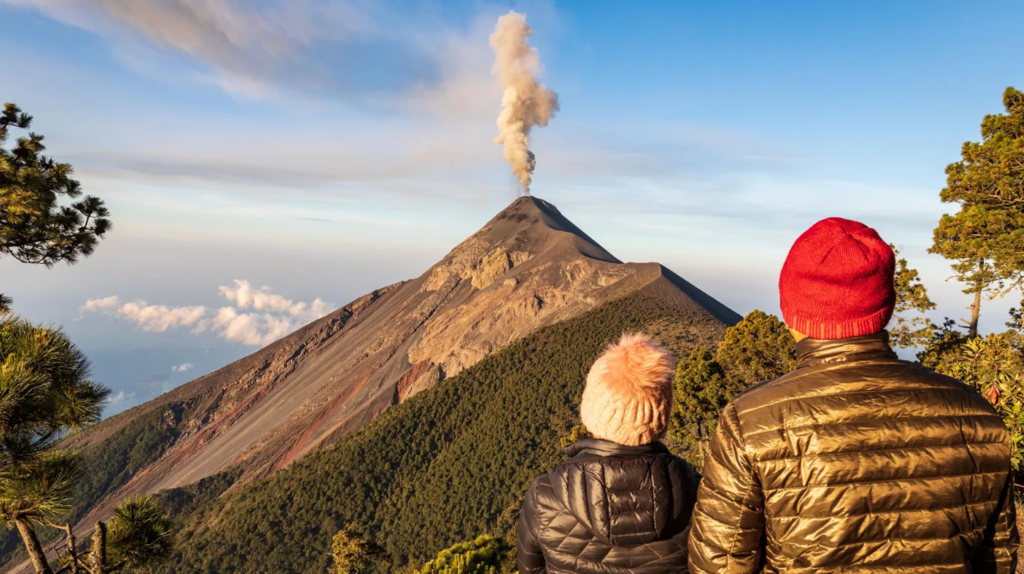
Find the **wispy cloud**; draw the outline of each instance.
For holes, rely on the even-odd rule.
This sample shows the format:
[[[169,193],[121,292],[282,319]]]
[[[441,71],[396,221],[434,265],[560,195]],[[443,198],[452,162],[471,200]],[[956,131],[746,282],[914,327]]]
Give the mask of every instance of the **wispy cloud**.
[[[127,393],[122,390],[108,399],[107,407],[114,407],[118,406],[122,403],[132,400],[136,396],[136,392]]]
[[[220,294],[233,304],[215,309],[204,306],[179,306],[151,305],[144,301],[121,302],[117,296],[88,300],[79,308],[83,312],[101,312],[135,323],[138,328],[151,332],[162,332],[175,328],[190,328],[193,333],[211,332],[226,340],[254,346],[264,346],[288,334],[301,326],[328,314],[334,307],[318,298],[311,302],[294,301],[273,293],[267,285],[256,289],[246,280],[235,280],[233,286],[220,286]],[[193,365],[187,363],[171,368],[175,372],[185,371]]]
[[[255,99],[270,99],[299,94],[317,97],[340,97],[359,100],[365,104],[422,102],[424,108],[452,110],[465,109],[453,103],[470,99],[489,84],[486,64],[463,53],[465,36],[474,30],[453,30],[427,7],[389,7],[373,2],[358,0],[200,0],[0,0],[5,3],[32,8],[64,23],[84,29],[107,39],[114,49],[139,68],[151,68],[152,60],[170,60],[194,79],[217,86],[234,95]]]
[[[172,372],[184,372],[189,370],[193,368],[193,363],[186,362],[179,365],[172,366]]]

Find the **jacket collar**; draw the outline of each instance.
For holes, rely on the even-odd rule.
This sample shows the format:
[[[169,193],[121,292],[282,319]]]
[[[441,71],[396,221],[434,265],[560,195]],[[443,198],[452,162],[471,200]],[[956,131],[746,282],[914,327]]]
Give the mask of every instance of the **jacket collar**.
[[[634,446],[628,446],[602,439],[592,438],[579,441],[563,449],[564,453],[570,457],[581,456],[599,456],[608,457],[617,456],[622,457],[635,456],[648,453],[669,453],[668,449],[660,442],[655,442],[644,445]]]
[[[829,340],[806,338],[797,343],[796,347],[797,363],[797,369],[823,364],[828,364],[878,359],[898,359],[897,355],[889,345],[889,336],[887,330],[875,334],[857,337]]]

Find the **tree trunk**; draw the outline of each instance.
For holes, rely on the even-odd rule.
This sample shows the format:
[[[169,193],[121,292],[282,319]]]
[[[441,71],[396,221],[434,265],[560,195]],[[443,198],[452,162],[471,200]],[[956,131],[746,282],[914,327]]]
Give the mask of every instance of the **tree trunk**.
[[[73,533],[72,525],[68,523],[65,527],[69,557],[70,561],[71,574],[81,574],[79,560],[76,543],[76,539]]]
[[[702,468],[710,457],[710,440],[701,440],[698,442],[701,459]]]
[[[974,302],[971,308],[971,320],[969,326],[969,330],[968,337],[972,339],[978,337],[978,326],[980,314],[980,307],[982,295],[982,291],[979,289],[975,294]]]
[[[98,520],[95,527],[93,538],[92,559],[92,574],[104,574],[107,565],[106,546],[106,541],[107,531],[106,524]]]
[[[46,559],[44,551],[35,533],[30,524],[23,520],[19,519],[15,522],[37,574],[54,574]]]

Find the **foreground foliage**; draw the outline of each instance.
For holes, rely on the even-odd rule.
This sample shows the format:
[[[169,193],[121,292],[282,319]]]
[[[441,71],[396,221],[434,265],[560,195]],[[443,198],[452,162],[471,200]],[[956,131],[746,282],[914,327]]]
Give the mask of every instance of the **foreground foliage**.
[[[35,326],[26,320],[7,314],[0,317],[0,518],[11,528],[17,530],[37,572],[49,574],[52,570],[46,560],[36,531],[39,526],[50,523],[67,510],[77,470],[77,457],[71,452],[56,448],[58,441],[68,433],[99,420],[103,402],[109,394],[107,390],[89,380],[89,366],[84,356],[60,330]]]
[[[71,486],[71,497],[68,503],[68,509],[60,515],[61,523],[77,523],[93,506],[128,482],[138,471],[144,468],[161,456],[180,434],[178,427],[182,416],[174,409],[169,407],[155,409],[138,417],[100,442],[89,444],[77,450],[78,475]],[[18,534],[11,532],[0,538],[0,552],[5,560],[0,565],[27,558]],[[191,485],[185,489],[169,491],[160,495],[161,502],[167,505],[169,513],[182,512],[190,491],[199,485]],[[66,537],[66,531],[43,527],[38,533],[40,540],[45,544]],[[173,503],[164,501],[174,499]]]
[[[1012,464],[1018,475],[1017,484],[1022,484],[1021,473],[1024,460],[1024,338],[1019,331],[1011,330],[973,339],[955,330],[948,321],[946,327],[935,339],[933,343],[918,356],[922,364],[936,371],[958,379],[975,388],[987,398],[1002,417],[1011,434],[1013,445]]]
[[[99,420],[102,405],[110,391],[88,379],[89,365],[84,356],[60,330],[37,326],[9,314],[0,317],[0,518],[17,531],[37,574],[52,574],[54,570],[44,552],[38,530],[67,517],[83,465],[78,454],[61,447],[61,440],[71,433]],[[148,499],[130,499],[114,508],[110,549],[113,562],[108,562],[106,524],[99,523],[93,537],[93,551],[89,559],[80,559],[71,526],[65,526],[64,550],[67,563],[60,571],[85,571],[96,574],[143,566],[168,554],[171,540],[169,527],[158,504]],[[114,462],[90,460],[89,465]]]
[[[126,499],[115,506],[111,520],[107,522],[98,521],[93,529],[90,552],[85,553],[78,547],[72,526],[68,524],[64,529],[65,537],[63,544],[55,545],[55,550],[63,566],[57,573],[68,572],[72,574],[109,574],[147,569],[152,565],[168,557],[173,547],[173,536],[170,523],[159,504],[151,497],[143,496]]]
[[[509,549],[503,540],[487,535],[482,535],[473,541],[460,543],[440,552],[436,558],[419,570],[417,574],[497,574],[501,571],[502,559]]]
[[[689,314],[640,295],[610,303],[586,315],[537,331],[428,391],[392,408],[364,428],[348,436],[327,451],[312,454],[266,480],[251,484],[194,514],[180,536],[183,545],[164,571],[199,573],[307,572],[321,574],[329,569],[331,537],[349,523],[359,524],[384,550],[390,571],[431,559],[439,550],[483,534],[502,536],[515,526],[522,496],[532,479],[561,460],[560,439],[578,425],[578,403],[588,369],[601,350],[627,330],[640,330],[671,317],[679,338],[689,346],[711,342],[694,332],[721,333],[721,327],[704,314]],[[677,344],[673,352],[689,352]]]
[[[674,406],[668,440],[670,446],[685,452],[687,457],[697,468],[701,468],[712,436],[720,414],[728,402],[752,384],[775,378],[792,370],[795,366],[795,342],[785,325],[776,317],[755,309],[738,324],[729,328],[714,353],[704,347],[697,347],[678,364],[674,381]]]

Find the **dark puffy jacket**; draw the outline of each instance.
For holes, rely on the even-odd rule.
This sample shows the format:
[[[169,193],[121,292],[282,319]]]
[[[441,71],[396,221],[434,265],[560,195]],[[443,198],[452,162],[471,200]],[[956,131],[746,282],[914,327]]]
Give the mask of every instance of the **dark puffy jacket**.
[[[660,443],[631,447],[589,438],[564,449],[572,458],[559,464],[555,469],[535,480],[524,499],[518,530],[518,565],[520,574],[572,572],[586,573],[629,572],[651,574],[688,572],[686,555],[689,523],[695,501],[699,477],[688,463],[674,456]]]
[[[888,345],[888,336],[884,334],[831,341],[806,339],[797,344],[798,366],[794,372],[755,387],[734,400],[724,411],[712,442],[695,511],[690,546],[690,566],[693,573],[818,573],[1011,574],[1015,568],[1017,536],[1010,478],[1010,437],[1000,418],[984,398],[959,381],[898,359]]]

